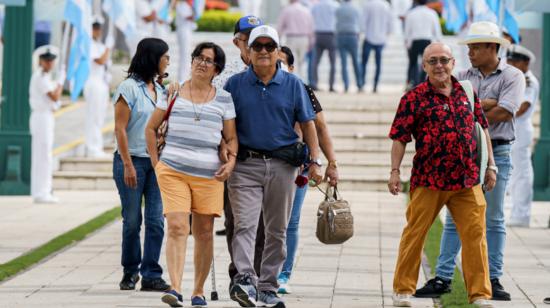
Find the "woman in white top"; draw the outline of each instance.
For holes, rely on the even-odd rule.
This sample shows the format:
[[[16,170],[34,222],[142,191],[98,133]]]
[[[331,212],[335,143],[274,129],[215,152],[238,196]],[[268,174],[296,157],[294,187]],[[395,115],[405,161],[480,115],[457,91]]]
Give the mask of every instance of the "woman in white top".
[[[182,306],[181,284],[187,239],[190,230],[189,216],[192,212],[192,233],[195,239],[194,257],[195,273],[195,283],[191,301],[193,308],[206,306],[203,285],[208,275],[213,256],[213,233],[214,217],[220,217],[223,209],[224,182],[230,175],[235,165],[238,144],[235,123],[235,109],[230,93],[212,86],[212,79],[222,71],[225,65],[225,56],[223,50],[214,43],[206,42],[198,45],[192,53],[191,79],[187,80],[178,91],[179,96],[170,109],[169,102],[158,105],[147,126],[146,131],[147,148],[151,156],[151,161],[155,169],[163,203],[163,210],[168,226],[168,237],[166,245],[166,258],[172,289],[163,294],[162,301],[173,307]],[[166,113],[169,112],[165,145],[159,158],[157,148],[157,129],[161,124]],[[231,152],[228,162],[222,164],[218,155],[218,147],[223,137]]]

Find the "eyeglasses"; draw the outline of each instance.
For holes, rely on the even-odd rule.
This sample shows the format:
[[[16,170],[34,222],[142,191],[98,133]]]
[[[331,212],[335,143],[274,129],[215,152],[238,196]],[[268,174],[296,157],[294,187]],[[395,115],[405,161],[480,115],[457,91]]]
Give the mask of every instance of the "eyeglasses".
[[[447,65],[453,58],[443,57],[437,58],[433,57],[435,58],[431,58],[427,60],[426,59],[426,63],[433,66],[437,65],[439,63],[443,65]]]
[[[211,67],[217,65],[214,61],[204,58],[203,58],[199,56],[195,56],[197,57],[193,57],[193,61],[196,65],[200,65],[204,63],[206,66],[207,67]]]
[[[258,43],[256,42],[252,44],[251,47],[255,52],[261,52],[265,47],[265,50],[269,53],[273,52],[277,47],[277,44],[276,44],[272,42],[264,44]]]

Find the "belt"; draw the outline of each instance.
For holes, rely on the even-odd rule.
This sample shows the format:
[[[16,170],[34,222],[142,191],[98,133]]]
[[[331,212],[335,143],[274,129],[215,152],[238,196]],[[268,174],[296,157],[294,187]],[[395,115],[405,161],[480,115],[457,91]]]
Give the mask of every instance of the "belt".
[[[250,158],[268,159],[270,159],[273,157],[269,154],[261,153],[249,150],[247,151]]]
[[[245,160],[248,158],[269,159],[273,158],[272,157],[271,153],[268,152],[258,151],[247,149],[244,146],[239,148],[238,157],[241,160]]]
[[[491,139],[491,143],[493,146],[496,145],[507,145],[512,144],[514,140],[509,140],[495,139]]]

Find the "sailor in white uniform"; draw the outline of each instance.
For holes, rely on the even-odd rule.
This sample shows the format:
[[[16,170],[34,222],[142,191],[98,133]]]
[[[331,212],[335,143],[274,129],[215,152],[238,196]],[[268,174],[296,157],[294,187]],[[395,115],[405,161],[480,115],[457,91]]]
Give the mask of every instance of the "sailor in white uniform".
[[[110,50],[102,41],[102,30],[103,18],[98,16],[94,18],[92,29],[92,41],[90,51],[91,67],[89,76],[84,88],[84,97],[86,101],[85,143],[86,151],[86,156],[94,158],[109,157],[103,150],[103,139],[102,130],[105,120],[107,108],[109,104],[109,92],[108,79],[106,67],[110,54]]]
[[[33,57],[38,57],[38,66],[31,77],[29,89],[29,99],[31,111],[30,120],[30,130],[32,139],[31,146],[31,194],[35,203],[55,203],[59,200],[52,195],[53,148],[54,134],[54,111],[59,108],[59,101],[62,91],[62,87],[65,77],[64,72],[61,72],[57,81],[52,79],[52,72],[54,68],[56,55],[49,45],[38,48]]]
[[[512,148],[512,164],[513,168],[511,178],[511,184],[512,210],[508,225],[518,227],[529,227],[531,212],[531,208],[533,197],[533,186],[534,176],[531,158],[531,146],[533,139],[533,126],[532,119],[539,97],[539,92],[540,88],[538,80],[529,69],[529,65],[535,61],[535,57],[533,53],[523,46],[517,45],[513,45],[508,48],[507,55],[507,62],[519,69],[524,73],[526,81],[526,87],[525,92],[521,106],[516,115],[516,138]]]
[[[180,83],[188,79],[189,75],[191,60],[191,47],[192,33],[197,27],[194,21],[195,14],[191,6],[187,0],[179,0],[175,3],[176,17],[176,22],[178,46],[179,57],[178,72],[177,78]]]

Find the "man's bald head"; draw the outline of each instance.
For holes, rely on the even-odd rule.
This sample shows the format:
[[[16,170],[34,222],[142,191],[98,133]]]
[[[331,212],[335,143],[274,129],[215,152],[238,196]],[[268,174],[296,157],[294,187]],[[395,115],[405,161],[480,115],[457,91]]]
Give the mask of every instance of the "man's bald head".
[[[451,80],[452,71],[454,68],[455,62],[453,57],[451,48],[447,45],[443,43],[432,43],[424,49],[423,60],[423,68],[426,73],[431,84],[442,84],[449,83]]]
[[[439,42],[435,42],[430,44],[425,48],[423,55],[423,60],[429,59],[432,55],[437,54],[445,54],[449,57],[451,58],[453,57],[452,52],[452,50],[449,45]]]

